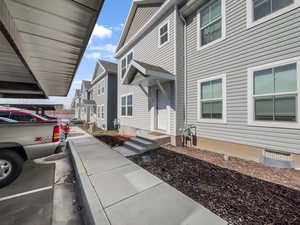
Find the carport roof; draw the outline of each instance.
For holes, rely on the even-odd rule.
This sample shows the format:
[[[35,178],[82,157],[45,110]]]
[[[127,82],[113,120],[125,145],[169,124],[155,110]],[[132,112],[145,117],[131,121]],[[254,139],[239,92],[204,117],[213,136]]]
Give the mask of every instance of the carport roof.
[[[82,57],[91,35],[99,13],[103,4],[104,0],[18,0],[0,0],[0,83],[7,84],[4,88],[0,86],[0,97],[37,98],[44,98],[48,96],[66,96],[69,90],[79,63]]]

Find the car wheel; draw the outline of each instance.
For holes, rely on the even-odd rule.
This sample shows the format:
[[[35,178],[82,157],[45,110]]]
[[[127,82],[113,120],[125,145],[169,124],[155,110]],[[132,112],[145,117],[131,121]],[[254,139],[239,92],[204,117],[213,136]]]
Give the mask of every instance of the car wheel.
[[[24,160],[20,155],[13,151],[5,150],[0,150],[0,188],[1,188],[8,185],[17,179],[17,178],[21,173],[23,168]]]

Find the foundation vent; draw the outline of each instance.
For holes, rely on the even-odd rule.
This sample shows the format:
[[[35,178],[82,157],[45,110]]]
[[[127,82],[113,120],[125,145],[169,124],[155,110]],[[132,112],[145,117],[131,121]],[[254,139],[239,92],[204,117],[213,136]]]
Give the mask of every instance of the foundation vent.
[[[293,159],[291,154],[287,153],[275,152],[276,151],[265,150],[264,153],[264,157],[274,160],[288,161],[292,161]]]
[[[265,150],[263,153],[262,158],[262,163],[268,166],[278,168],[294,168],[295,166],[294,160],[293,159],[292,154],[273,151],[269,150]]]

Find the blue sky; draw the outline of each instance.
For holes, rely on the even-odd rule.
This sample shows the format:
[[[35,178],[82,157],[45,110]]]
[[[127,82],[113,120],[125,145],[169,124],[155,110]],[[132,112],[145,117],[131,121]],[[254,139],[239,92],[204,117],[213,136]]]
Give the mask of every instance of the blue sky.
[[[59,97],[50,97],[50,100],[54,101],[58,103],[63,103],[67,106],[69,106],[75,92],[75,89],[80,88],[81,80],[90,80],[92,77],[97,59],[99,58],[110,61],[115,62],[115,59],[113,59],[114,51],[119,40],[122,30],[124,24],[131,4],[131,0],[105,0],[105,2],[99,17],[88,46],[80,64],[71,87],[68,97],[63,98]]]

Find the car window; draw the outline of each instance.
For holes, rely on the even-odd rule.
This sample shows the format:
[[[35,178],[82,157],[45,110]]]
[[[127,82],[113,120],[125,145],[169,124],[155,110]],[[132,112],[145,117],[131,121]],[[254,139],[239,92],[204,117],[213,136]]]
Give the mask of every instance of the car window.
[[[35,122],[36,120],[37,119],[32,116],[25,114],[21,113],[17,113],[13,112],[11,116],[11,119],[22,122]]]
[[[0,117],[7,118],[9,118],[9,114],[11,113],[8,112],[0,112]]]

